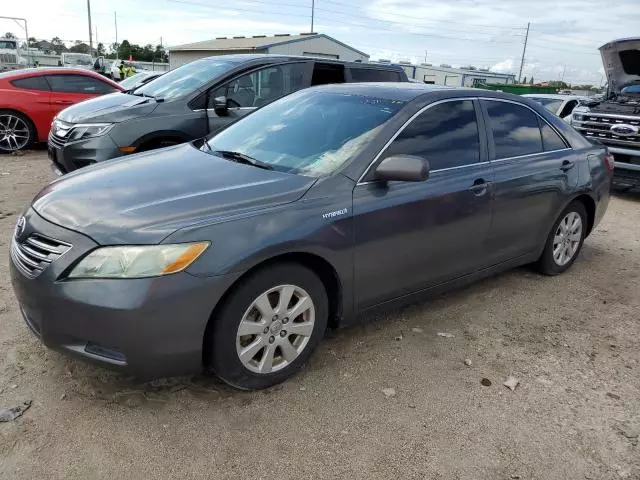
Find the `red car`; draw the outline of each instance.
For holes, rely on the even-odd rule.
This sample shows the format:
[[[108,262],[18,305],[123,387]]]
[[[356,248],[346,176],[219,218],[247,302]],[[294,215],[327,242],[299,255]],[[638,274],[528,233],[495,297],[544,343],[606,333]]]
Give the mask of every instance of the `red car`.
[[[70,105],[98,96],[124,90],[118,84],[92,71],[69,68],[38,68],[12,71],[0,73],[0,152],[9,152],[22,149],[35,142],[46,141],[53,118],[60,111]]]

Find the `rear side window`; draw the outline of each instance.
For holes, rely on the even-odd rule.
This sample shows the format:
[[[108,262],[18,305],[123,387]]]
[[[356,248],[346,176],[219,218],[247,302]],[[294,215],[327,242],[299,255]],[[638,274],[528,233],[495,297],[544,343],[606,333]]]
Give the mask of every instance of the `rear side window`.
[[[378,69],[358,68],[351,68],[351,76],[353,82],[398,82],[402,80],[399,72]]]
[[[541,135],[537,115],[527,108],[513,103],[486,100],[485,103],[489,118],[489,124],[492,132],[495,145],[495,155],[496,159],[506,158],[538,153],[543,151]]]
[[[69,74],[60,74],[58,75],[47,75],[46,78],[50,85],[53,92],[75,93],[86,94],[105,94],[117,91],[117,89],[107,83],[89,76]]]
[[[427,109],[418,116],[402,131],[385,152],[385,158],[394,155],[415,155],[428,159],[432,170],[436,170],[473,164],[480,162],[480,148],[478,126],[473,101],[469,100],[460,100],[441,103]]]
[[[567,148],[567,144],[553,128],[543,120],[539,119],[540,128],[542,136],[543,147],[545,151],[550,151],[563,149]]]
[[[43,76],[34,76],[25,78],[17,79],[10,82],[14,87],[22,89],[49,91],[49,86],[47,82]]]

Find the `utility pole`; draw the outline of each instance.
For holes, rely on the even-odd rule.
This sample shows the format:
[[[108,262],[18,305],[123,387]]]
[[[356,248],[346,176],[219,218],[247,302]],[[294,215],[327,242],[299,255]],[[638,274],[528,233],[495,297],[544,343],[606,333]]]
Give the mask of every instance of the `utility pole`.
[[[566,65],[563,65],[563,69],[560,81],[562,82],[564,79],[564,77],[566,69]]]
[[[310,33],[313,33],[314,29],[314,16],[315,4],[315,0],[312,0],[312,4],[311,19],[311,28]]]
[[[96,51],[96,58],[99,54],[98,53],[98,43],[99,45],[98,37],[98,33],[97,26],[95,26],[95,33]]]
[[[518,83],[522,82],[521,81],[522,72],[524,63],[527,44],[530,26],[530,22],[528,22],[527,27],[526,33],[523,50],[521,61],[520,69],[518,79]]]
[[[90,0],[87,0],[88,23],[89,31],[89,44],[90,52],[88,53],[92,54],[93,52],[93,38],[91,20]]]
[[[117,19],[117,14],[115,10],[114,12],[114,16],[115,34],[115,43],[117,47],[118,45],[118,38]],[[118,48],[116,48],[116,61],[118,58]]]

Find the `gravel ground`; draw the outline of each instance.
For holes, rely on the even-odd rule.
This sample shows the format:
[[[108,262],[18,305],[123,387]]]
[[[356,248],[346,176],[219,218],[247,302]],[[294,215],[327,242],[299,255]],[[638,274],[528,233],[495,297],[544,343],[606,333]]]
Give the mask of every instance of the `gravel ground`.
[[[0,330],[0,407],[11,407],[29,399],[33,403],[20,419],[0,424],[0,479],[174,478],[278,478],[563,479],[640,478],[640,200],[631,196],[613,198],[604,221],[586,242],[581,256],[570,271],[560,277],[542,277],[520,268],[433,300],[372,319],[366,324],[330,333],[304,370],[292,380],[270,390],[251,393],[235,391],[208,377],[179,378],[142,384],[112,372],[79,362],[43,348],[23,323],[9,283],[8,246],[16,217],[51,176],[45,153],[39,150],[20,157],[0,157]],[[521,380],[514,392],[501,385],[510,374]],[[480,385],[483,378],[491,380],[491,386]],[[438,332],[452,333],[453,337],[437,336]]]

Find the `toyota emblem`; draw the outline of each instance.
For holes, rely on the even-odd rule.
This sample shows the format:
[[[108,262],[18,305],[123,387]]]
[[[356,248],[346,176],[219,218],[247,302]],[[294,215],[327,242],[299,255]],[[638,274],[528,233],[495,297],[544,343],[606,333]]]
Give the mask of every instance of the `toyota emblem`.
[[[26,221],[23,215],[18,220],[18,221],[15,228],[15,233],[14,235],[16,239],[20,237],[24,232],[26,225]]]

